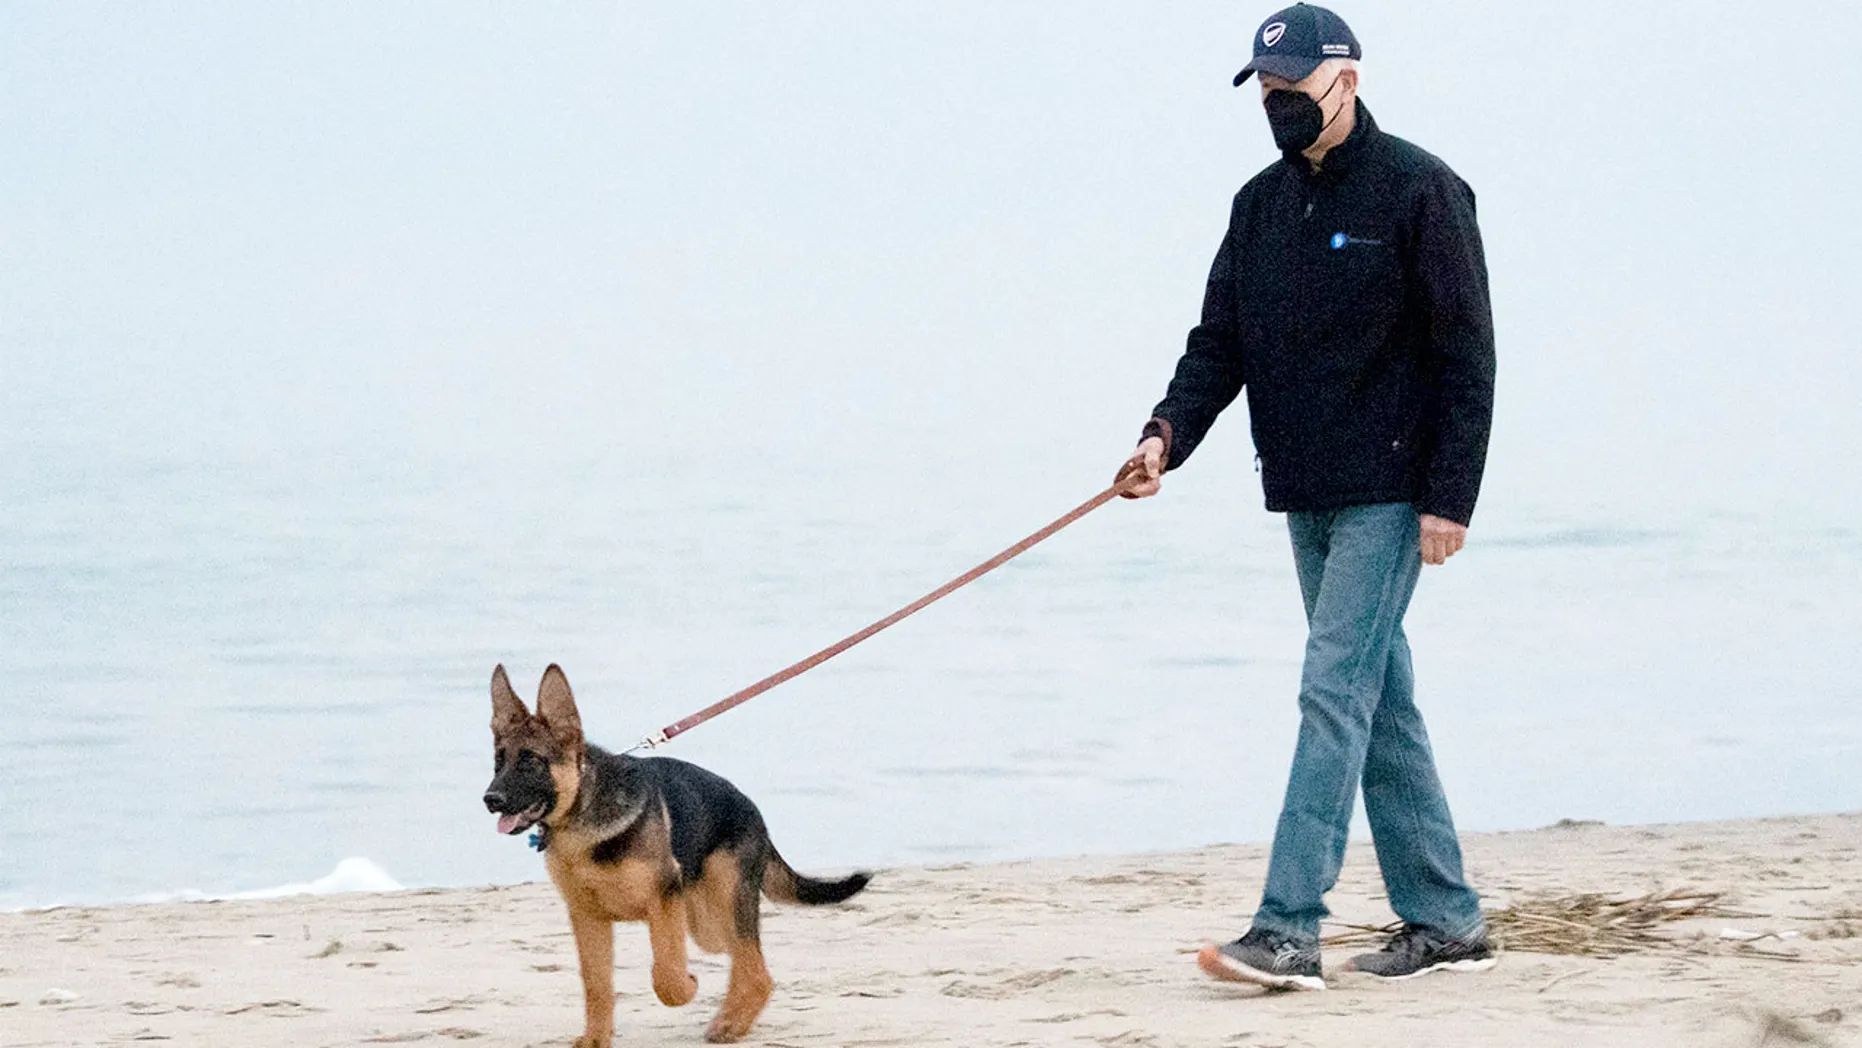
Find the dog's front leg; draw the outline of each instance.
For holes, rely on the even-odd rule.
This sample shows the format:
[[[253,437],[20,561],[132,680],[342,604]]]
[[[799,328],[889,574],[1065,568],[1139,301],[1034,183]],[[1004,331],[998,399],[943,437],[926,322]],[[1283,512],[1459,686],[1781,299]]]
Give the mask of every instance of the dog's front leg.
[[[688,966],[686,939],[688,932],[686,902],[678,893],[669,893],[661,897],[648,918],[652,955],[652,980],[656,995],[666,1005],[676,1007],[689,1003],[696,994],[697,983]]]
[[[585,1000],[585,1032],[575,1043],[574,1048],[611,1048],[613,1033],[613,924],[608,918],[572,907],[569,914],[577,948],[579,965]]]

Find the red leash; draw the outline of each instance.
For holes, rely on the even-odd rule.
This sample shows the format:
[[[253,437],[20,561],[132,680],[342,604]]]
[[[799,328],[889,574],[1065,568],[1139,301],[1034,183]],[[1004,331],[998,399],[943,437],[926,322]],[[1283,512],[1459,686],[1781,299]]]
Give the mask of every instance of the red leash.
[[[1129,462],[1112,485],[1049,524],[958,577],[887,616],[822,650],[660,730],[657,734],[647,737],[626,752],[652,749],[772,689],[862,642],[999,567],[1120,495],[1140,473]]]

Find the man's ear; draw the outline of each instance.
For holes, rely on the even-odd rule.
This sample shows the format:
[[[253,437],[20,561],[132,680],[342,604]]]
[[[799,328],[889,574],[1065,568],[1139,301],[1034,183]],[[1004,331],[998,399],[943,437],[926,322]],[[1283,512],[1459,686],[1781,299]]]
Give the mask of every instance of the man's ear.
[[[546,725],[551,735],[559,744],[569,748],[581,747],[583,738],[578,710],[565,674],[557,664],[551,664],[544,673],[538,692],[538,716]]]
[[[491,725],[494,735],[502,735],[521,727],[529,720],[530,714],[522,701],[512,689],[503,666],[499,664],[494,669],[490,686],[493,712]]]

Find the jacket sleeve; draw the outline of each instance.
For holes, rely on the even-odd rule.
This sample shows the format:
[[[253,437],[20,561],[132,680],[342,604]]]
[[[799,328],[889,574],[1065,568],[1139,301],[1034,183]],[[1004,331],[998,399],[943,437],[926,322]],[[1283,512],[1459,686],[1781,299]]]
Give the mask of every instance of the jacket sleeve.
[[[1495,371],[1494,335],[1484,254],[1477,224],[1474,192],[1453,173],[1444,171],[1426,181],[1418,206],[1416,236],[1416,269],[1427,313],[1427,354],[1424,373],[1432,383],[1425,420],[1428,452],[1419,511],[1466,525],[1472,518],[1484,470],[1492,418]]]
[[[1189,332],[1186,351],[1180,358],[1165,395],[1153,410],[1153,418],[1144,427],[1141,438],[1161,435],[1166,446],[1166,469],[1178,469],[1196,448],[1220,414],[1240,394],[1244,380],[1236,319],[1235,285],[1236,237],[1232,221],[1214,260],[1207,281],[1200,322]]]

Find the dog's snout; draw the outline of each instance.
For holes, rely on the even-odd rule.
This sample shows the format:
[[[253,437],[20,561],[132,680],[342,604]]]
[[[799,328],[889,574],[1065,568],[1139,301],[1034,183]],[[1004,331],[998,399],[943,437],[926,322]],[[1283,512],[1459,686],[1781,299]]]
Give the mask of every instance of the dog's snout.
[[[489,812],[498,813],[505,805],[506,797],[502,791],[494,790],[489,790],[484,795],[483,800]]]

